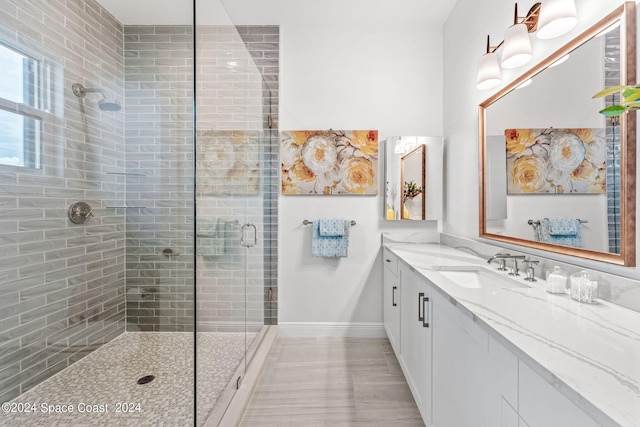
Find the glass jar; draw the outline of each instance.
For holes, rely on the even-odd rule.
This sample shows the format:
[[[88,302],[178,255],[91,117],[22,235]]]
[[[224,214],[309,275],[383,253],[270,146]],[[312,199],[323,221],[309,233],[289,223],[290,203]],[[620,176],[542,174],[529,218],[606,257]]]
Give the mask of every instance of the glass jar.
[[[570,280],[570,295],[572,299],[585,303],[593,303],[597,300],[598,281],[590,272],[583,270],[582,271],[572,274]]]
[[[563,293],[567,293],[567,273],[558,266],[556,266],[551,270],[547,270],[546,274],[547,292],[556,294]]]

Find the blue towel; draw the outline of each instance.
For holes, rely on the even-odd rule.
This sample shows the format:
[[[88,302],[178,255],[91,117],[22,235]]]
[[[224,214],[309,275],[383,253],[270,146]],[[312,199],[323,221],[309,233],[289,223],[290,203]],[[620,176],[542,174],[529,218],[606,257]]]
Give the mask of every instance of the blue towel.
[[[345,227],[346,221],[341,219],[318,219],[319,225],[319,233],[321,237],[340,237],[344,236],[345,231]]]
[[[535,237],[537,241],[560,245],[582,248],[581,227],[579,220],[568,218],[556,217],[554,218],[544,218],[540,220],[540,224],[535,229]]]
[[[350,221],[339,219],[322,219],[313,222],[312,227],[312,256],[317,257],[347,257],[348,253],[349,233]],[[342,225],[342,235],[321,235],[321,228],[329,234],[335,234],[340,232],[340,222]]]
[[[549,234],[553,236],[574,236],[578,234],[580,229],[580,224],[578,220],[572,218],[562,217],[548,217],[549,223]]]

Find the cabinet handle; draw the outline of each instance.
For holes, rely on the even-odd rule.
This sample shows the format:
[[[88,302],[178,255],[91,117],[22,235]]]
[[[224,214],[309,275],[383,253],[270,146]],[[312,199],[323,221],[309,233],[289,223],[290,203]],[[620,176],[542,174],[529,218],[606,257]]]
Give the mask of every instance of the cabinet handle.
[[[389,259],[385,259],[386,262],[389,263],[392,261]]]
[[[396,300],[395,298],[397,287],[398,286],[393,286],[392,289],[392,306],[397,306]]]
[[[425,303],[428,303],[429,301],[429,297],[426,297],[422,299],[422,307],[423,313],[422,326],[428,328],[429,326],[428,319],[428,315],[427,315]]]
[[[424,322],[424,311],[422,315],[421,312],[424,308],[423,300],[424,294],[425,293],[421,292],[418,295],[418,321],[423,322]]]

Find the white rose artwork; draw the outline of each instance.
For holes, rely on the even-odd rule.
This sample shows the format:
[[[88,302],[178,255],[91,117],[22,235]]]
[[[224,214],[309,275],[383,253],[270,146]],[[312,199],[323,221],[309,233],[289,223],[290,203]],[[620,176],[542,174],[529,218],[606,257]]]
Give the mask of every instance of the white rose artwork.
[[[606,149],[605,130],[592,128],[566,129],[546,128],[548,129],[505,129],[507,168],[507,184],[508,194],[554,193],[559,194],[605,194],[606,176]]]
[[[282,131],[281,139],[282,195],[377,195],[378,145],[378,132],[374,130],[330,130],[328,131]]]

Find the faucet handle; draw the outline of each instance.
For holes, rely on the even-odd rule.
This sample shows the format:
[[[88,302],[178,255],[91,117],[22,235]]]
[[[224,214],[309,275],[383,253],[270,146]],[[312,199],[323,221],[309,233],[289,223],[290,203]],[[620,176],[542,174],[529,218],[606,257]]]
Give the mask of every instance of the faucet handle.
[[[535,270],[533,266],[534,265],[539,263],[539,261],[537,260],[532,260],[524,258],[523,263],[527,263],[528,265],[526,269],[526,276],[524,280],[531,282],[537,281],[535,278]]]
[[[518,257],[512,257],[513,264],[512,265],[511,270],[508,274],[512,276],[519,276],[518,263],[517,265],[518,259]]]
[[[507,270],[506,263],[506,258],[500,258],[499,260],[499,264],[497,270],[501,271],[505,271]]]

